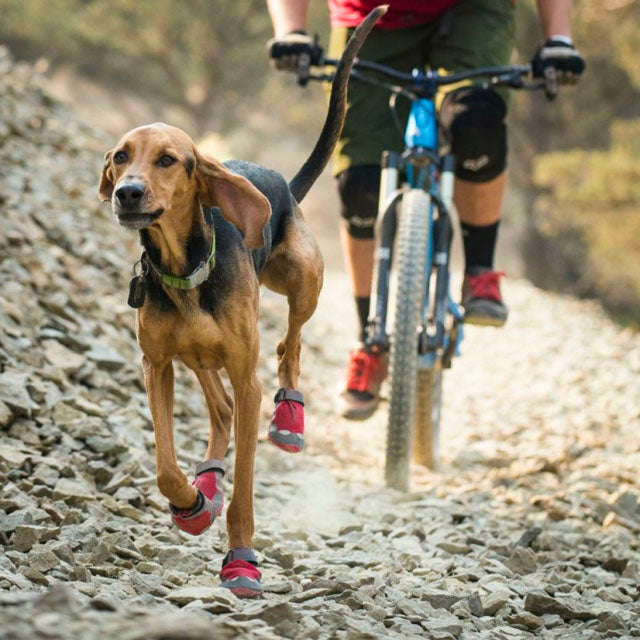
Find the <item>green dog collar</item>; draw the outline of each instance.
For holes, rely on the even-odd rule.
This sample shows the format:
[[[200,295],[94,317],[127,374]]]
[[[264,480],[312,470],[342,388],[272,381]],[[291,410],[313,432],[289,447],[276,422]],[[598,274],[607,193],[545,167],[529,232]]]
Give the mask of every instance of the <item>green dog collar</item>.
[[[183,290],[191,290],[203,284],[208,278],[215,265],[216,240],[215,231],[212,225],[211,229],[212,233],[211,249],[207,258],[199,264],[197,268],[185,277],[181,277],[165,273],[157,267],[145,252],[143,255],[142,260],[147,262],[163,283],[171,287]]]

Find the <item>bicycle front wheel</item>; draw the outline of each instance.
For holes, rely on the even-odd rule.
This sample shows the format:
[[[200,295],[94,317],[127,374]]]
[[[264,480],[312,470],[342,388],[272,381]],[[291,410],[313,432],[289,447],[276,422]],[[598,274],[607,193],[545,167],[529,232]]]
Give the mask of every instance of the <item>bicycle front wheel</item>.
[[[425,280],[430,196],[420,189],[413,189],[403,196],[396,254],[397,258],[397,291],[395,313],[395,322],[390,355],[390,404],[388,421],[385,477],[388,486],[405,491],[409,489],[409,471],[416,398],[416,379],[418,368],[418,331],[425,292]]]

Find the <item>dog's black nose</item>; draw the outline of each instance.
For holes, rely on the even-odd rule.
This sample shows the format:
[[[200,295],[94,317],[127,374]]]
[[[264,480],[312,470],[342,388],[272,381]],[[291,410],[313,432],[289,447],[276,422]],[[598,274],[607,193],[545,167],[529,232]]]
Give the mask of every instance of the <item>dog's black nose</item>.
[[[115,193],[121,207],[125,209],[134,209],[138,207],[141,199],[145,193],[145,189],[144,185],[137,183],[128,183],[118,188]]]

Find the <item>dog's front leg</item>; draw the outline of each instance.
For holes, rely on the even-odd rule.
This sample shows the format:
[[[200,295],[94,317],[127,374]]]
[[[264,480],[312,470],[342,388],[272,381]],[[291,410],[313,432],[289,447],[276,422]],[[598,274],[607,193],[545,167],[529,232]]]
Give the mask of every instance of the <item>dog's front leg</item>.
[[[170,359],[162,362],[152,362],[144,355],[142,361],[145,382],[154,428],[156,448],[157,474],[157,483],[160,491],[176,509],[190,509],[195,505],[198,495],[197,489],[190,484],[178,465],[175,450],[173,432],[173,409],[174,377],[173,366]]]
[[[225,365],[234,390],[235,401],[234,424],[235,449],[234,485],[232,498],[227,514],[227,523],[229,538],[229,550],[223,561],[223,566],[220,573],[222,580],[221,586],[227,588],[240,597],[258,597],[263,593],[260,582],[261,574],[257,566],[257,559],[251,548],[254,525],[253,502],[253,483],[255,456],[258,433],[258,427],[262,389],[256,374],[258,351],[257,334],[252,345],[243,353],[237,350]]]
[[[253,505],[253,485],[256,445],[257,444],[260,406],[262,395],[262,388],[255,371],[257,357],[248,368],[239,367],[237,362],[227,370],[234,390],[235,402],[234,425],[235,456],[233,492],[227,515],[227,523],[230,547],[251,547],[254,528]]]

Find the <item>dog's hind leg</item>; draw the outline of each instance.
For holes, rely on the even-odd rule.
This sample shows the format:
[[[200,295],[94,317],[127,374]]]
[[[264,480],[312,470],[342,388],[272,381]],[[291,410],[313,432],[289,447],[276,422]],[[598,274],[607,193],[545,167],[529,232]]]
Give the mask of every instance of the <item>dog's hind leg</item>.
[[[269,430],[269,438],[272,443],[288,452],[300,452],[304,445],[304,414],[302,394],[298,390],[298,381],[300,370],[301,328],[315,311],[323,280],[323,260],[316,242],[301,216],[298,212],[288,221],[282,242],[274,251],[266,265],[261,278],[267,287],[286,296],[289,304],[288,324],[287,331],[277,346],[279,389],[275,399],[276,406]]]
[[[225,390],[218,371],[206,369],[194,370],[194,372],[203,390],[210,417],[210,433],[206,455],[206,459],[224,459],[230,438],[232,417],[233,417],[233,400]]]

